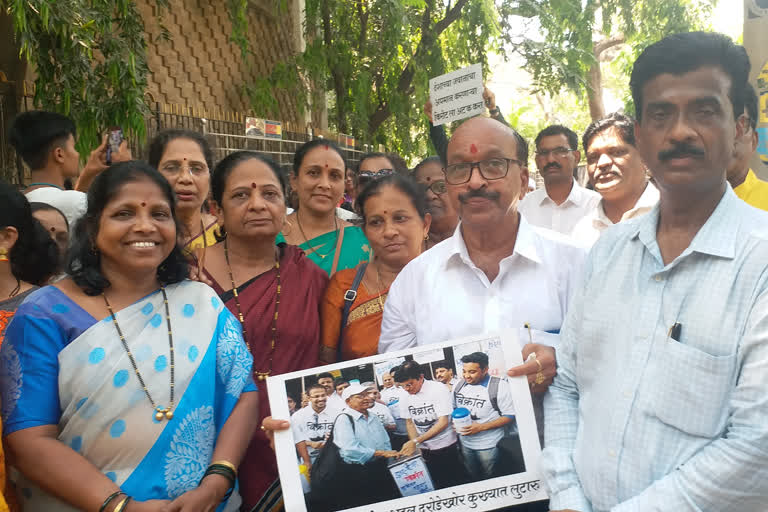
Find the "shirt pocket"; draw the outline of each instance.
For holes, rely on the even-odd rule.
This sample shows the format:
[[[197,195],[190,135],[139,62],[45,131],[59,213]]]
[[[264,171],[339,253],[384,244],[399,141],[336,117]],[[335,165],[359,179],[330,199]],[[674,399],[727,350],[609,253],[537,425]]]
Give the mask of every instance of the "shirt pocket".
[[[648,387],[651,391],[646,398],[653,414],[664,423],[690,435],[711,438],[718,436],[725,427],[727,403],[733,388],[737,359],[736,354],[715,356],[695,347],[666,338],[658,345],[662,348],[653,351],[650,357]]]

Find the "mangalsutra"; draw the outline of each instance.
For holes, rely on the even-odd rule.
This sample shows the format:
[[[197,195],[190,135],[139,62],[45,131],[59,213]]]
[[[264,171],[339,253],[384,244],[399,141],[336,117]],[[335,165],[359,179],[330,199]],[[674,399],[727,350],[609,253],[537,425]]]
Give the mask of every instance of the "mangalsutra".
[[[277,331],[277,323],[279,310],[281,291],[281,281],[279,257],[276,257],[275,264],[277,286],[275,312],[273,317],[271,331],[272,340],[271,338],[269,361],[269,369],[265,372],[259,372],[254,369],[254,373],[258,381],[264,381],[271,374],[273,366],[273,357],[276,349]],[[246,328],[237,289],[233,275],[233,273],[228,254],[227,239],[225,238],[223,246],[226,262],[232,287],[233,297],[235,301],[238,317],[242,327],[243,338],[250,353],[253,355],[251,347],[246,336]]]
[[[383,294],[381,278],[379,269],[378,265],[373,264],[376,266],[377,284],[379,293],[377,296],[378,301],[381,309],[382,314],[384,310],[384,304],[381,298],[382,293]]]
[[[105,294],[101,293],[106,305],[121,341],[122,345],[128,356],[139,382],[151,405],[156,412],[154,417],[158,422],[164,419],[171,420],[173,417],[173,413],[175,381],[175,363],[173,342],[169,308],[165,287],[162,285],[160,289],[163,296],[168,331],[170,358],[170,397],[169,406],[164,408],[157,405],[150,393],[137,366],[135,359],[128,346],[124,336],[116,318],[115,314]]]
[[[316,248],[309,247],[309,242],[308,238],[304,232],[300,220],[299,214],[300,213],[296,212],[296,217],[297,223],[301,233],[304,238],[307,245],[308,251],[307,256],[314,253],[322,259],[324,259],[328,256],[333,253],[335,249],[336,243],[332,246],[332,250],[322,255]],[[339,232],[338,222],[338,218],[334,215],[334,227],[336,234],[336,240],[338,240]]]

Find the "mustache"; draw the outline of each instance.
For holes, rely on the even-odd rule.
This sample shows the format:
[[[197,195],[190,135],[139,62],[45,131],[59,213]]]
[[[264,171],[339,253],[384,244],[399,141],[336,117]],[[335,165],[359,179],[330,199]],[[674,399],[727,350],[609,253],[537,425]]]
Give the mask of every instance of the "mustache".
[[[459,198],[460,202],[465,203],[469,200],[473,198],[483,198],[488,200],[497,202],[500,197],[500,193],[488,191],[484,189],[478,189],[476,190],[471,190],[468,192],[463,194],[459,194]]]
[[[658,159],[663,162],[676,158],[690,157],[699,158],[704,156],[704,151],[701,149],[686,143],[676,145],[671,149],[660,151],[658,155]]]
[[[547,171],[553,168],[562,169],[562,167],[559,163],[555,162],[549,162],[543,169],[543,171]]]

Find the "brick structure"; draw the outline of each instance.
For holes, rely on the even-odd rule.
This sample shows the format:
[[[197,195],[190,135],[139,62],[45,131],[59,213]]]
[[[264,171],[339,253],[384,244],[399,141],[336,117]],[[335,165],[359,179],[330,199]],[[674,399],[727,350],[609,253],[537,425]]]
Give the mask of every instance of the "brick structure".
[[[276,63],[301,51],[301,23],[293,9],[276,7],[277,3],[271,0],[251,0],[248,13],[251,41],[254,52],[250,73],[241,57],[240,50],[229,38],[232,31],[226,0],[170,0],[169,8],[159,13],[154,0],[137,0],[137,5],[144,19],[148,45],[147,59],[151,74],[148,81],[148,93],[155,102],[191,107],[198,110],[238,112],[245,113],[251,109],[247,99],[242,93],[242,87],[248,80],[269,74]],[[284,93],[278,93],[279,116],[272,116],[285,122],[302,123],[295,99]],[[158,13],[171,36],[171,41],[161,40]],[[257,112],[258,118],[265,115]]]

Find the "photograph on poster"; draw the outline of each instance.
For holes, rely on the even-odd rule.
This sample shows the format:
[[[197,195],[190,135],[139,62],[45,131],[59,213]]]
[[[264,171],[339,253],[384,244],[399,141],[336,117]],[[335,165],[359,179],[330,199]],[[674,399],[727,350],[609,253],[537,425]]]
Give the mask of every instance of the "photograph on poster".
[[[547,498],[539,482],[540,448],[527,379],[506,377],[506,369],[522,363],[516,331],[503,332],[386,354],[268,378],[270,407],[275,418],[290,418],[291,429],[276,433],[275,444],[286,510],[316,512],[340,510],[420,512],[439,509],[488,510]]]

